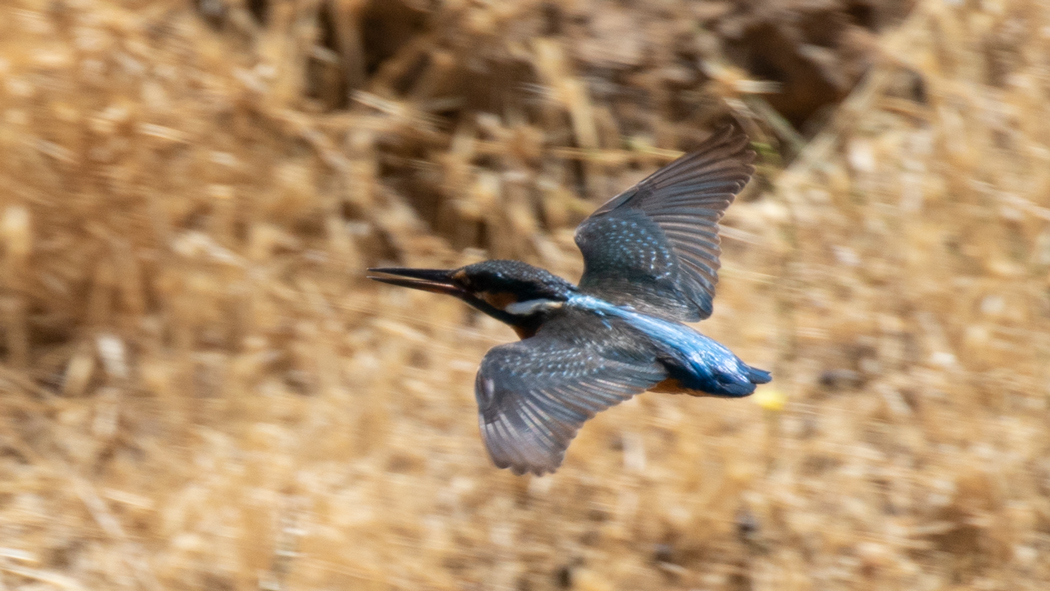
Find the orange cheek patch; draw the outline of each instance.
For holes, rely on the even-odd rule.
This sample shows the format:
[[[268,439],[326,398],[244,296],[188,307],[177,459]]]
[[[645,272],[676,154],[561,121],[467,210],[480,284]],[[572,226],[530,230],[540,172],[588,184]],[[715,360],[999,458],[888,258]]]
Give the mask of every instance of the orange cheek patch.
[[[483,300],[490,305],[500,310],[505,310],[506,306],[517,302],[517,298],[512,293],[506,292],[485,292],[480,295]]]
[[[530,338],[536,334],[536,330],[518,326],[511,326],[520,339],[524,340],[525,339]]]

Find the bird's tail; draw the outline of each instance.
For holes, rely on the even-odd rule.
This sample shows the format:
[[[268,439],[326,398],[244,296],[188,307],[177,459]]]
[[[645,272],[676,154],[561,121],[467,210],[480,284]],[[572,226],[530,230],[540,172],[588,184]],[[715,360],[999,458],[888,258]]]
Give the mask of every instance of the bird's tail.
[[[747,366],[747,376],[749,381],[753,384],[764,384],[771,381],[772,377],[770,372],[753,367]]]
[[[729,373],[724,373],[716,377],[714,389],[702,388],[705,392],[719,396],[736,397],[748,396],[754,392],[757,384],[764,384],[770,382],[772,378],[770,372],[748,366],[740,360],[735,372]]]

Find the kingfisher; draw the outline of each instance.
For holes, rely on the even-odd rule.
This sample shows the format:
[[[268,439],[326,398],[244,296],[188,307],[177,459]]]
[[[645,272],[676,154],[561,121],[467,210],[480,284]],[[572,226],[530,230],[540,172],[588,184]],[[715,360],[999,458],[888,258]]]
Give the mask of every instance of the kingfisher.
[[[704,396],[745,397],[772,378],[769,372],[747,365],[725,346],[685,325],[711,316],[720,257],[719,219],[753,175],[755,155],[744,132],[730,125],[710,137],[695,150],[670,163],[598,208],[577,227],[574,239],[584,258],[584,271],[577,285],[541,269],[517,260],[489,260],[455,269],[371,268],[370,280],[452,296],[512,327],[522,340],[494,347],[483,358],[474,383],[481,435],[494,465],[520,475],[553,473],[562,463],[566,449],[585,421],[599,412],[646,391]]]

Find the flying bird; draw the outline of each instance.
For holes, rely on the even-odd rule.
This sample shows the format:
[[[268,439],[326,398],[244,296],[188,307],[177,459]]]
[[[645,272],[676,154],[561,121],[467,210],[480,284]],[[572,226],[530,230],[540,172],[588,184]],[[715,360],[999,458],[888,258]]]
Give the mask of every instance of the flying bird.
[[[484,356],[474,384],[481,432],[492,462],[517,474],[554,472],[562,463],[566,448],[583,424],[597,413],[645,391],[736,397],[751,395],[757,385],[771,381],[771,373],[747,365],[726,347],[682,323],[703,320],[711,315],[720,255],[718,223],[727,208],[755,172],[746,134],[728,126],[698,147],[602,205],[576,228],[575,241],[584,256],[584,271],[578,285],[518,260],[490,260],[455,269],[373,268],[368,271],[388,275],[369,277],[385,283],[453,296],[512,327],[522,340],[494,347]]]

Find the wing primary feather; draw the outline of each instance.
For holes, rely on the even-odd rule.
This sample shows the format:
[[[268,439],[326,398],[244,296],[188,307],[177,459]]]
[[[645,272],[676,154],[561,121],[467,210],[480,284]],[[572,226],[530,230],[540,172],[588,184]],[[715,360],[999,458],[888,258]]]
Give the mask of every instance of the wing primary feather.
[[[679,241],[680,243],[679,247],[683,249],[686,244],[694,248],[701,248],[706,252],[718,253],[719,246],[717,241],[718,237],[717,233],[698,229],[693,231],[692,236],[682,230],[673,229],[675,230],[665,230],[665,234],[671,239]],[[696,240],[696,238],[704,238],[708,240],[702,241]]]
[[[702,225],[715,229],[720,217],[718,213],[705,210],[697,210],[693,211],[676,209],[668,213],[658,214],[652,216],[659,224],[661,228],[679,228],[688,230],[692,225]]]
[[[705,318],[711,313],[720,255],[718,221],[754,172],[753,161],[756,153],[748,149],[748,137],[736,127],[727,127],[714,134],[695,150],[652,174],[600,207],[577,228],[576,241],[585,259],[585,271],[579,286],[584,292],[623,304],[635,303],[643,308],[680,321],[693,321]]]
[[[526,472],[541,474],[555,470],[561,463],[566,448],[584,422],[602,410],[629,398],[664,379],[667,375],[652,352],[644,354],[622,351],[625,342],[602,338],[603,323],[594,318],[574,318],[570,315],[565,319],[548,321],[534,337],[492,349],[483,361],[476,381],[480,428],[490,455],[497,466],[508,468],[519,474]]]

